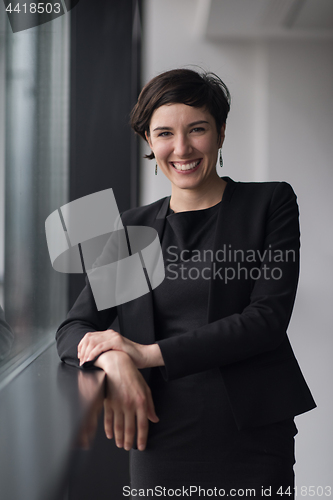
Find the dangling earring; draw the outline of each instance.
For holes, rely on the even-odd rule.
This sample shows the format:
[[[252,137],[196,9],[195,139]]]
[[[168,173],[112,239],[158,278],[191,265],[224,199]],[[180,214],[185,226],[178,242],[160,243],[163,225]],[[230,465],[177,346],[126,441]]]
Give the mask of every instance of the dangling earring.
[[[157,168],[158,170],[158,166],[156,162],[155,169],[155,175],[157,175],[157,170],[158,172]]]
[[[222,148],[220,148],[219,151],[219,155],[220,167],[223,168],[223,163],[222,152]]]

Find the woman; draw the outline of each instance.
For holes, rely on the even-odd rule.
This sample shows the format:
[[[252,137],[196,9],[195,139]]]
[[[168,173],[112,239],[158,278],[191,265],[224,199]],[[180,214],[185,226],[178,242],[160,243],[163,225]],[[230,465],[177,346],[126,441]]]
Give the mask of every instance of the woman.
[[[150,205],[127,211],[122,216],[123,225],[152,226],[158,231],[163,251],[166,275],[162,284],[148,294],[118,307],[98,312],[88,284],[57,333],[59,353],[63,361],[86,368],[94,366],[105,370],[108,390],[105,408],[105,427],[108,437],[115,436],[116,445],[131,451],[131,486],[136,489],[173,488],[176,496],[203,497],[198,488],[205,488],[239,498],[249,489],[258,497],[293,498],[294,436],[297,432],[293,417],[316,407],[296,361],[286,333],[294,302],[299,272],[299,233],[296,197],[289,184],[282,182],[258,183],[239,183],[217,174],[216,163],[224,140],[230,97],[228,89],[216,75],[181,69],[164,73],[154,78],[143,88],[132,114],[132,128],[149,143],[156,166],[171,181],[172,195]],[[121,333],[108,329],[118,315]],[[137,449],[132,448],[136,432]]]

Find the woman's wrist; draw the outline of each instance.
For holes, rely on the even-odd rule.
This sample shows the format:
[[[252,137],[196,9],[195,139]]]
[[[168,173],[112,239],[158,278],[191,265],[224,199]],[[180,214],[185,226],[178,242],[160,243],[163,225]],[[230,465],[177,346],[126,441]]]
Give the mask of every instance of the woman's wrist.
[[[140,351],[140,356],[134,356],[132,360],[138,368],[147,368],[160,366],[164,366],[164,362],[160,348],[158,344],[153,344],[147,345],[137,344],[137,352]],[[113,350],[113,349],[104,352],[98,357],[94,363],[94,365],[107,371],[109,367],[120,360],[116,356],[123,356],[127,357],[132,358],[131,353],[127,353],[123,351],[119,350]],[[136,360],[137,357],[141,360],[140,361]]]
[[[164,366],[164,362],[160,348],[158,344],[152,344],[143,346],[144,350],[145,365],[144,368],[156,367],[160,366]]]
[[[128,358],[130,357],[124,352],[122,351],[110,350],[109,350],[104,352],[95,360],[94,365],[106,371],[120,359],[118,358],[124,356]]]

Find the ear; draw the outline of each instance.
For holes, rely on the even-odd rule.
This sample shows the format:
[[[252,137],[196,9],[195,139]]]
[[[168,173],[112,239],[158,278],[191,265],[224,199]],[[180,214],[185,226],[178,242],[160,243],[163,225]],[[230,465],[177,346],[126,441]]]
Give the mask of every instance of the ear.
[[[225,136],[226,123],[225,122],[221,128],[220,135],[219,148],[221,148],[223,144]]]
[[[151,149],[152,149],[152,145],[150,137],[147,132],[146,130],[145,132],[145,137]]]

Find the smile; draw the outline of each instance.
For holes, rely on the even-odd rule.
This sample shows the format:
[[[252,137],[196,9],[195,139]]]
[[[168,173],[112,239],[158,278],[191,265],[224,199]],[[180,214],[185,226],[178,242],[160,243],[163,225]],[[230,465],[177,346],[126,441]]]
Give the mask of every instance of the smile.
[[[201,161],[201,159],[198,160],[194,161],[193,161],[189,163],[185,163],[171,162],[172,166],[178,171],[188,171],[193,170],[197,167],[198,167]]]

